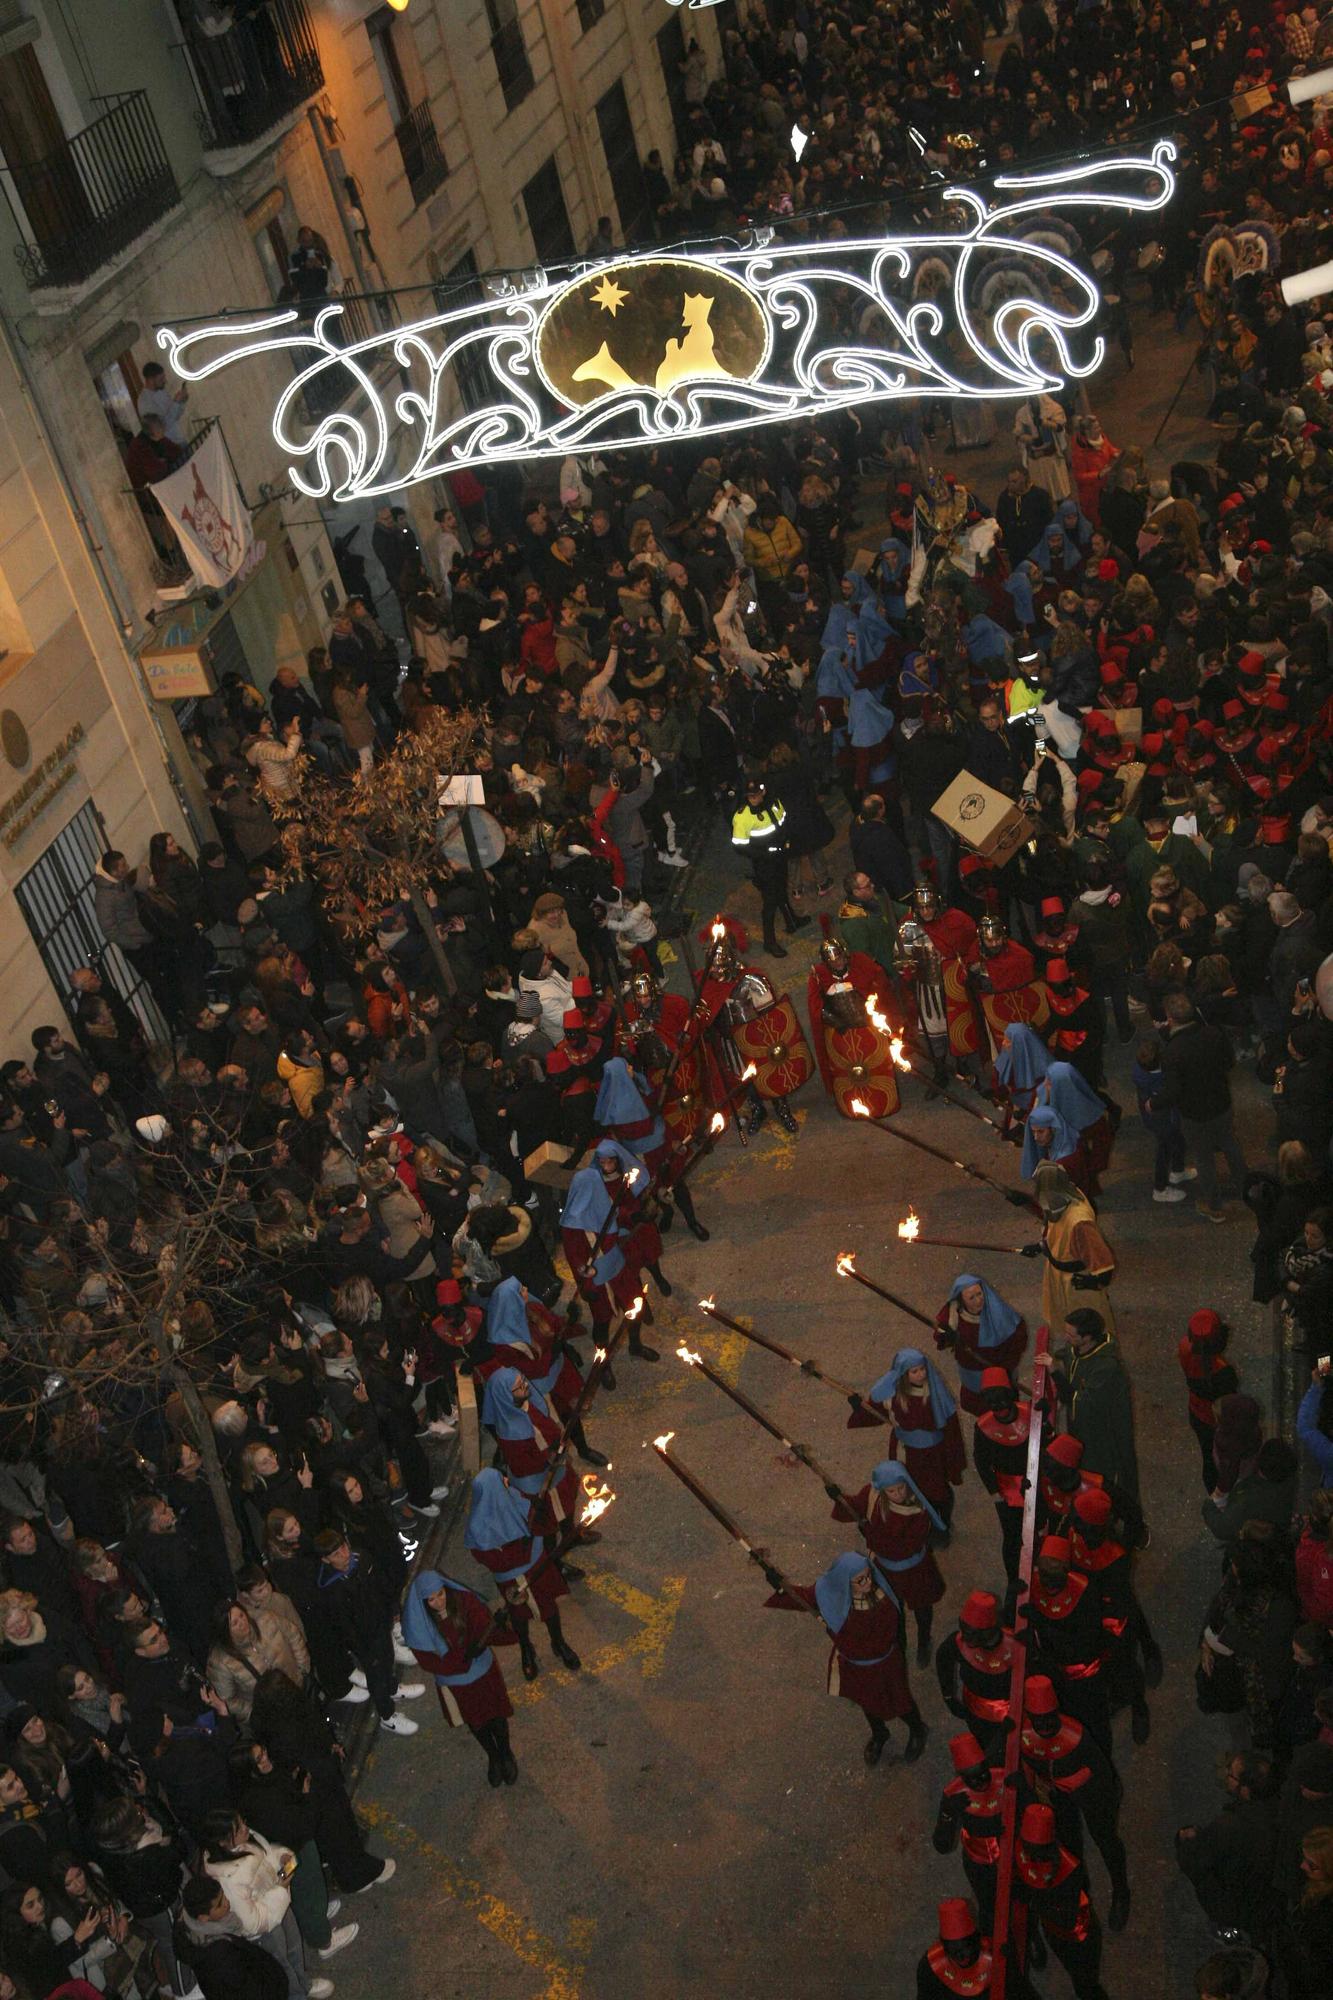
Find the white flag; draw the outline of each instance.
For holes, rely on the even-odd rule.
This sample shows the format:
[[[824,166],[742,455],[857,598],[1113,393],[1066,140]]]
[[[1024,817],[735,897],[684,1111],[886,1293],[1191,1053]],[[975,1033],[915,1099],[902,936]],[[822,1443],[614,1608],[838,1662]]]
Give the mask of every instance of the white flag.
[[[213,427],[181,468],[149,486],[177,537],[198,584],[214,589],[234,580],[246,565],[254,543],[251,519],[242,500],[219,428]]]

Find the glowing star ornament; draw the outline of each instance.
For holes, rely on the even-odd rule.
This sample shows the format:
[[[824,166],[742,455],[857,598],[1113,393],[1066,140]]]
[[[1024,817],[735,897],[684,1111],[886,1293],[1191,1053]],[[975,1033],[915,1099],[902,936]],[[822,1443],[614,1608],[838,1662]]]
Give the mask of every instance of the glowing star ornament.
[[[1075,211],[1154,212],[1174,193],[1174,146],[1164,139],[1147,156],[1115,157],[1036,174],[998,176],[988,197],[973,186],[942,189],[946,227],[912,236],[721,245],[703,254],[646,253],[564,273],[533,272],[520,284],[492,281],[486,296],[398,328],[348,340],[342,304],[159,332],[158,340],[180,380],[193,384],[246,361],[282,356],[297,370],[276,396],[270,423],[296,489],[313,499],[377,499],[470,465],[549,458],[722,435],[880,402],[982,400],[1056,393],[1100,368],[1105,343],[1092,332],[1102,300],[1072,217]],[[490,378],[492,399],[484,408],[464,409],[456,380],[459,368]],[[959,374],[952,355],[961,345],[968,366]]]

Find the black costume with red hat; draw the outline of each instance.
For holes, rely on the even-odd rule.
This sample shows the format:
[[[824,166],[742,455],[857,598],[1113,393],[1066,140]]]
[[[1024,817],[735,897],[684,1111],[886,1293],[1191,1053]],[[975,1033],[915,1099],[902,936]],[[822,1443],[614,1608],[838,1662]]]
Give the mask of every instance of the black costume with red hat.
[[[1071,1063],[1095,1090],[1103,1080],[1102,1050],[1105,1031],[1103,1003],[1085,988],[1065,957],[1053,957],[1047,961],[1045,972],[1047,999],[1052,1018],[1047,1026],[1046,1039],[1052,1054]]]
[[[1034,1920],[1072,1981],[1076,2000],[1107,2000],[1100,1981],[1101,1935],[1081,1860],[1058,1840],[1054,1810],[1040,1803],[1024,1808],[1015,1845],[1012,1889],[1019,1928]]]
[[[1123,1792],[1115,1766],[1075,1718],[1062,1712],[1053,1682],[1046,1674],[1030,1674],[1026,1683],[1020,1745],[1020,1772],[1025,1787],[1049,1800],[1055,1811],[1059,1837],[1072,1851],[1082,1854],[1084,1828],[1098,1849],[1107,1868],[1112,1888],[1110,1928],[1121,1929],[1127,1919],[1130,1901],[1126,1850],[1117,1824]]]
[[[975,1589],[969,1594],[959,1614],[958,1628],[944,1639],[936,1650],[935,1666],[942,1697],[947,1708],[971,1729],[991,1758],[1002,1756],[1008,1724],[1010,1687],[1014,1658],[1013,1639],[1004,1626],[999,1599],[992,1593]]]
[[[1217,1419],[1216,1404],[1221,1397],[1237,1392],[1240,1378],[1224,1354],[1230,1329],[1213,1309],[1202,1308],[1192,1314],[1176,1353],[1187,1387],[1189,1423],[1200,1446],[1204,1489],[1209,1495],[1217,1489],[1217,1470],[1212,1453]]]

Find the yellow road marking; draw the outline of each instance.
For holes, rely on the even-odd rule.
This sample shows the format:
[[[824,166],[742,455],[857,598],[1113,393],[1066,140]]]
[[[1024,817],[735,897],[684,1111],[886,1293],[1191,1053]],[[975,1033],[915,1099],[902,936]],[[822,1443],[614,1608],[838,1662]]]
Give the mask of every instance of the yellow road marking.
[[[451,1855],[376,1804],[358,1798],[358,1812],[370,1824],[384,1833],[389,1844],[421,1856],[431,1864],[432,1888],[444,1891],[521,1961],[541,1974],[546,1982],[533,2000],[580,2000],[583,1976],[596,1929],[595,1919],[581,1919],[570,1922],[568,1956],[509,1905],[478,1882],[465,1875]]]
[[[678,1613],[686,1582],[683,1576],[664,1577],[660,1595],[653,1596],[638,1589],[610,1571],[588,1571],[587,1586],[638,1622],[638,1630],[625,1640],[610,1643],[585,1659],[581,1674],[544,1661],[539,1679],[511,1687],[509,1696],[516,1707],[532,1705],[544,1699],[549,1692],[574,1685],[586,1675],[598,1677],[634,1659],[639,1659],[642,1678],[654,1678],[661,1672],[669,1639]]]

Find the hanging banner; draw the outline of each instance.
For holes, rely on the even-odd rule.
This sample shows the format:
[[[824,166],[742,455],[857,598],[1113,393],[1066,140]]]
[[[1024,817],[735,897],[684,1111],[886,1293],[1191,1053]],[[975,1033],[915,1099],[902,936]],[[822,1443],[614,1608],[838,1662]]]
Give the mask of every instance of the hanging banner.
[[[213,426],[182,467],[148,487],[174,531],[198,585],[215,590],[237,579],[254,556],[255,546],[251,519],[240,494],[220,428]]]
[[[252,357],[286,351],[299,367],[272,409],[272,436],[292,458],[290,481],[312,499],[375,499],[471,465],[583,453],[720,435],[877,402],[1012,398],[1054,393],[1099,369],[1106,349],[1095,328],[1103,300],[1073,214],[1160,211],[1173,195],[1175,147],[1163,139],[1144,157],[1118,157],[1042,173],[997,175],[992,197],[973,186],[942,189],[943,227],[936,233],[816,242],[779,240],[760,228],[747,245],[621,257],[552,274],[541,270],[487,280],[485,299],[343,345],[343,305],[157,333],[178,378],[196,383]],[[475,380],[481,362],[494,396],[484,408],[465,408],[454,376],[461,363]]]

